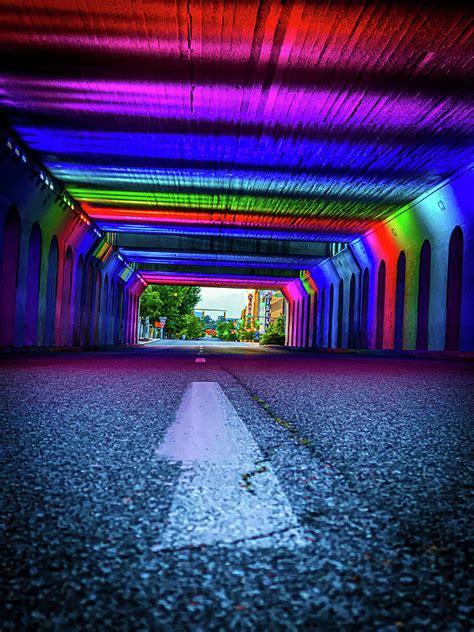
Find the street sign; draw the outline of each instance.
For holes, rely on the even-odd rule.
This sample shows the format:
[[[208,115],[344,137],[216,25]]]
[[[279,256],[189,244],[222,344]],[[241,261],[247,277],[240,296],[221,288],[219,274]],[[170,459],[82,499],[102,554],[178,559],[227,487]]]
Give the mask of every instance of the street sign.
[[[270,291],[265,294],[265,304],[264,325],[264,331],[266,331],[271,321],[271,308],[272,292]]]
[[[167,319],[167,317],[161,317],[159,318],[160,326],[160,338],[163,339],[164,337],[164,330]]]

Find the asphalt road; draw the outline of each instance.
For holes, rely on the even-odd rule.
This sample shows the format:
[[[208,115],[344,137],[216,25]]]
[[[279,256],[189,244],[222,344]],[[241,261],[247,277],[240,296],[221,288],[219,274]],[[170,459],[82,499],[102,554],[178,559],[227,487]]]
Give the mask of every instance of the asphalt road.
[[[474,385],[472,365],[464,363],[308,354],[259,348],[252,344],[166,341],[124,351],[5,357],[0,362],[2,449],[1,469],[2,551],[0,562],[3,602],[0,630],[421,630],[471,630],[473,594],[468,570],[473,548],[473,437]]]

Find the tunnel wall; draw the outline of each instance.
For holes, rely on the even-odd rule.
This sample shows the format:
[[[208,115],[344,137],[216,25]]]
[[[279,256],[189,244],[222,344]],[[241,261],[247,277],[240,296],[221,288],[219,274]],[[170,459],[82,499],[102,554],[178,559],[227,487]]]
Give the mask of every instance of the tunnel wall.
[[[346,249],[302,275],[301,281],[286,289],[288,303],[287,344],[291,346],[342,349],[369,349],[439,351],[474,351],[474,245],[473,170],[470,170],[429,192],[363,236],[348,244]],[[312,318],[307,318],[308,308]]]
[[[77,207],[73,207],[58,183],[53,181],[45,171],[10,140],[3,144],[0,153],[1,186],[0,193],[0,348],[71,347],[92,347],[136,342],[139,297],[144,287],[142,282],[131,270],[106,238]]]

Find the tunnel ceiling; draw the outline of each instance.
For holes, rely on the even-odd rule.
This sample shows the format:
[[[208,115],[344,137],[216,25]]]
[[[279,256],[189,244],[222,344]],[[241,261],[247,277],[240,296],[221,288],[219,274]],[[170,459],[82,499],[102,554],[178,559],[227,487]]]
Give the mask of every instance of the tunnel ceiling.
[[[298,267],[309,263],[286,252],[268,252],[267,241],[349,241],[472,161],[472,13],[461,3],[393,3],[262,1],[106,1],[28,0],[3,2],[0,8],[0,104],[9,125],[101,228],[125,239],[123,253],[139,267],[147,280],[249,285],[285,283]],[[211,254],[194,246],[192,236],[234,244]],[[187,238],[173,253],[162,244],[165,235]],[[240,245],[242,239],[258,239],[256,252]]]

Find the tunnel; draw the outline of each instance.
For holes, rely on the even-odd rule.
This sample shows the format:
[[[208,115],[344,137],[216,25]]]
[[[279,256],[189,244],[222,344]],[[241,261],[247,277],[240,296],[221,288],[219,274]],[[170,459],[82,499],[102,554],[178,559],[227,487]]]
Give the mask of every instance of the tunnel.
[[[2,441],[0,464],[0,590],[6,597],[1,630],[245,630],[467,630],[472,629],[472,444],[474,329],[473,12],[467,3],[339,0],[8,0],[0,3],[0,421]],[[140,318],[147,295],[157,286],[233,289],[278,293],[282,344],[166,337],[160,313],[161,336],[150,339]],[[224,300],[200,310],[227,321],[230,311]]]
[[[0,229],[2,278],[1,347],[10,348],[103,346],[136,343],[139,297],[147,284],[166,283],[282,289],[288,304],[286,345],[300,348],[444,351],[473,351],[472,156],[472,106],[463,60],[468,48],[461,8],[449,14],[436,4],[433,15],[404,6],[368,8],[345,6],[343,23],[323,50],[320,40],[338,17],[336,4],[325,13],[304,3],[270,3],[230,11],[217,2],[214,25],[210,12],[179,5],[177,15],[161,2],[146,16],[171,47],[147,46],[135,16],[118,3],[109,16],[105,9],[91,9],[87,19],[66,6],[52,17],[50,5],[12,3],[3,9],[2,62],[2,186]],[[234,32],[226,20],[231,13],[241,26],[233,49],[213,45],[218,32],[227,43]],[[423,29],[410,25],[411,20],[425,23]]]

